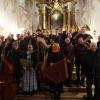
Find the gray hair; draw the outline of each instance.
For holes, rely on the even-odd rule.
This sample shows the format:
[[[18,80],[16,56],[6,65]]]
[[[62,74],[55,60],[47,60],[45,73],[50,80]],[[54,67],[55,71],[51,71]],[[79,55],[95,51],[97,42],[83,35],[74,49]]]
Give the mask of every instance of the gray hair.
[[[95,42],[91,42],[90,45],[90,47],[94,45],[97,47],[97,43]]]

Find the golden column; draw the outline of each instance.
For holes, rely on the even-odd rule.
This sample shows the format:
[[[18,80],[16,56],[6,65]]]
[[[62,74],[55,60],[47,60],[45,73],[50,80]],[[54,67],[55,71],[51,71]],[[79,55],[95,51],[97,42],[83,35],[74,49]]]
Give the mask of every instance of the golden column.
[[[66,29],[66,10],[64,8],[63,13],[63,29],[61,30],[65,31]]]
[[[51,14],[49,14],[48,17],[48,31],[52,30],[51,29]]]
[[[47,29],[47,25],[46,18],[46,5],[44,4],[42,4],[42,25],[43,29]]]
[[[42,4],[38,3],[37,3],[37,5],[39,13],[39,22],[38,29],[42,29]]]
[[[72,29],[76,30],[74,29],[77,28],[76,22],[75,19],[75,12],[76,14],[75,9],[75,5],[77,4],[76,0],[75,0],[71,3],[73,3],[72,10]]]
[[[42,29],[42,12],[39,8],[39,27],[37,28]]]
[[[49,8],[47,13],[48,17],[48,21],[47,24],[49,32],[51,29],[51,10]]]

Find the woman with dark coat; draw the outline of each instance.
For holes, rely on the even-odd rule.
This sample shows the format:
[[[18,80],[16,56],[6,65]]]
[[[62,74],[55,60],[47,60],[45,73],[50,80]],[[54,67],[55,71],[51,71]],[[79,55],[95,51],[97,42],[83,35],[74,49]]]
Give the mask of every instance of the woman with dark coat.
[[[58,62],[63,59],[64,59],[64,54],[60,52],[60,47],[59,43],[53,43],[51,47],[49,52],[48,53],[48,57],[47,62],[49,66],[54,66],[52,65]],[[50,92],[54,94],[53,95],[52,100],[60,100],[60,96],[63,88],[63,84],[61,83],[59,83],[57,84],[51,81],[50,82]]]

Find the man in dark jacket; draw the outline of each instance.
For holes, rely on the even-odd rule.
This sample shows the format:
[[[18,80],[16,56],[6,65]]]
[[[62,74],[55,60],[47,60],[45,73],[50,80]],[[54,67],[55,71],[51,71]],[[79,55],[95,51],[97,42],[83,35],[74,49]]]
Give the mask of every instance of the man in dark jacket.
[[[98,40],[97,45],[98,49],[100,49],[100,36],[98,36]]]
[[[20,80],[22,73],[21,74],[22,66],[20,65],[20,61],[19,61],[21,57],[22,54],[20,53],[22,53],[19,49],[19,45],[17,41],[14,41],[12,45],[12,49],[9,51],[8,52],[7,57],[8,61],[14,65],[14,71],[13,76],[16,81],[16,82],[19,87],[20,81]]]
[[[96,59],[94,71],[94,77],[95,91],[95,100],[100,100],[100,48],[98,49],[97,50]]]
[[[87,94],[87,100],[92,100],[93,99],[92,90],[92,86],[95,80],[95,85],[94,83],[95,87],[95,92],[94,90],[95,94],[95,98],[97,98],[94,100],[99,100],[97,97],[98,93],[96,92],[100,91],[100,90],[97,89],[97,87],[100,87],[99,85],[100,83],[100,73],[99,75],[100,71],[99,73],[100,69],[100,57],[98,57],[98,53],[100,52],[97,51],[97,47],[96,43],[91,43],[90,45],[90,49],[88,51],[86,55],[85,64],[85,70],[86,80],[87,88],[86,86]]]
[[[67,59],[68,73],[69,76],[65,83],[65,85],[70,86],[70,85],[72,82],[72,74],[74,61],[74,56],[75,52],[74,51],[74,47],[70,41],[70,39],[69,38],[65,38],[64,48],[63,49],[64,55],[65,55]]]
[[[75,61],[76,69],[77,83],[80,84],[81,82],[81,85],[84,85],[84,71],[85,67],[84,69],[85,65],[84,61],[85,57],[86,53],[87,53],[87,49],[88,49],[83,40],[83,38],[79,38],[78,41],[78,43],[75,47]],[[80,72],[81,72],[81,73],[80,74]]]

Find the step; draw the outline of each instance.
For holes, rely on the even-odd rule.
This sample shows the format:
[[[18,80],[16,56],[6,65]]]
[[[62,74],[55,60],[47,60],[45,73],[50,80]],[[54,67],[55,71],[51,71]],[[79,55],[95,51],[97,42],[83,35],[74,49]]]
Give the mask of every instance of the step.
[[[42,92],[43,93],[39,92],[41,93],[36,93],[32,96],[31,96],[17,95],[15,98],[15,100],[51,100],[51,96],[50,93],[46,92],[48,93]],[[65,92],[61,94],[61,100],[82,100],[82,99],[85,94],[86,93],[74,92]]]
[[[64,90],[62,94],[61,95],[61,100],[82,100],[84,95],[86,95],[86,91],[85,87],[80,87],[82,86],[77,87],[75,86],[69,87],[63,86],[63,90]],[[40,90],[35,93],[31,96],[27,95],[28,96],[21,95],[23,94],[16,95],[15,100],[51,100],[51,93],[50,95],[49,90],[47,90],[43,89],[45,90]]]
[[[71,84],[71,86],[70,87],[63,85],[63,88],[64,92],[86,92],[86,87],[81,86],[76,84]],[[49,85],[42,84],[41,87],[40,91],[49,91]]]
[[[63,86],[64,93],[65,92],[86,92],[86,87],[80,86],[76,87],[76,86],[69,87]]]

